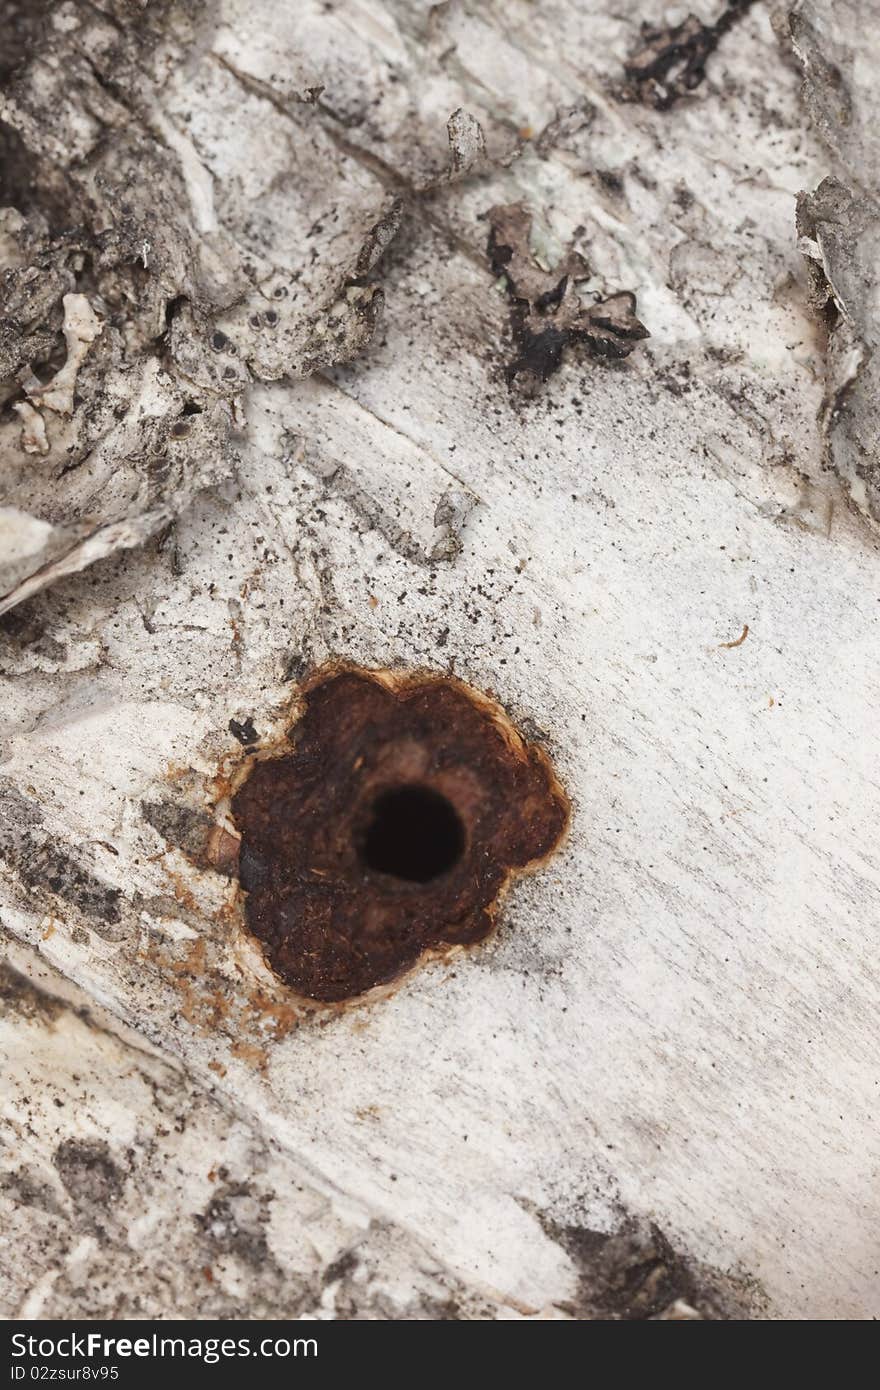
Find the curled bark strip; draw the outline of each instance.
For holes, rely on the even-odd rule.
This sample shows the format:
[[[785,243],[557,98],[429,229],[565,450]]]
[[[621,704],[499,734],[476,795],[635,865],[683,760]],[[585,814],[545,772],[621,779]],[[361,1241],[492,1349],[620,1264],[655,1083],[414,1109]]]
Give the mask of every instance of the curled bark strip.
[[[589,304],[577,293],[576,283],[589,279],[592,271],[583,256],[572,248],[549,273],[538,266],[531,249],[532,214],[522,203],[493,207],[488,214],[490,225],[488,254],[494,273],[503,275],[511,303],[511,329],[519,353],[507,368],[508,383],[522,375],[533,384],[547,380],[561,366],[566,346],[581,343],[593,357],[625,358],[649,333],[636,314],[636,296],[623,290]]]
[[[843,0],[832,13],[808,0],[798,0],[788,15],[788,40],[803,74],[802,96],[812,123],[827,149],[831,172],[811,191],[798,195],[796,223],[800,249],[807,259],[815,306],[827,332],[825,401],[822,416],[825,462],[842,478],[858,508],[880,520],[880,430],[880,315],[878,311],[878,262],[880,258],[880,203],[876,197],[880,170],[880,106],[874,72],[863,55],[876,49],[880,39],[876,10]]]

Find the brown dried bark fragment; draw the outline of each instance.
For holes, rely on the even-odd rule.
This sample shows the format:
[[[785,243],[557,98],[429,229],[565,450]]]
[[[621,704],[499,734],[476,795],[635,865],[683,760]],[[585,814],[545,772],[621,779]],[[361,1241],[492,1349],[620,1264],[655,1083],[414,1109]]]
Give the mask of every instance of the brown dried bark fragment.
[[[574,287],[591,276],[590,266],[579,252],[571,249],[551,272],[543,271],[534,259],[530,245],[533,214],[521,203],[493,207],[488,214],[490,229],[487,252],[495,274],[504,275],[511,304],[511,327],[519,354],[507,368],[508,382],[525,373],[535,380],[544,381],[560,367],[566,346],[582,342],[593,357],[624,358],[632,351],[638,341],[651,335],[636,315],[636,295],[622,290],[587,305]]]
[[[408,678],[347,670],[318,677],[306,693],[305,713],[291,732],[294,749],[256,762],[233,801],[233,814],[242,837],[240,878],[247,895],[244,917],[277,974],[299,993],[321,1001],[340,1001],[394,978],[433,947],[478,943],[491,931],[500,893],[513,872],[545,857],[558,845],[568,821],[568,802],[544,753],[521,738],[498,705],[459,682],[435,676]]]

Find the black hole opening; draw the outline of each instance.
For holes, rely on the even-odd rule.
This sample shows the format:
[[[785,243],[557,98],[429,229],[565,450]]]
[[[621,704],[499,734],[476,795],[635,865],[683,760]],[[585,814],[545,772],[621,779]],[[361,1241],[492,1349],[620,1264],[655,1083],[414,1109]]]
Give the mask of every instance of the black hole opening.
[[[465,842],[464,828],[452,804],[443,796],[426,787],[406,786],[382,793],[375,801],[361,852],[363,861],[371,870],[413,882],[426,883],[449,871],[461,857]]]

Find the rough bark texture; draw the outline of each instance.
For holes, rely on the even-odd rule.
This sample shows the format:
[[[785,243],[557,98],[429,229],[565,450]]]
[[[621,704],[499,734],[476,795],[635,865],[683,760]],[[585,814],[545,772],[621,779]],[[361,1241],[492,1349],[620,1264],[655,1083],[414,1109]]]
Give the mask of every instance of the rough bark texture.
[[[878,540],[878,25],[875,5],[700,3],[693,18],[603,0],[296,3],[244,0],[6,0],[0,46],[0,664],[0,920],[9,958],[0,995],[6,1129],[0,1149],[1,1311],[35,1316],[598,1317],[866,1317],[877,1316],[876,948]],[[573,803],[563,849],[507,896],[498,930],[344,1006],[303,1000],[275,975],[245,925],[233,797],[247,760],[279,747],[310,673],[331,659],[378,670],[452,673],[499,702],[528,743],[541,745]]]

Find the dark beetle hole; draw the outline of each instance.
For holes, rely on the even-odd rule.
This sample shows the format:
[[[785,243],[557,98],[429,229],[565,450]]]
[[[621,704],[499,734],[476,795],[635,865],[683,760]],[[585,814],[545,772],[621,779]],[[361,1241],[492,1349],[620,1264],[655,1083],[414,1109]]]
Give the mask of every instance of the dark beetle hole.
[[[327,1004],[352,999],[396,978],[422,958],[484,941],[495,923],[501,893],[513,875],[542,860],[559,844],[568,822],[568,800],[543,752],[523,739],[498,704],[447,675],[331,667],[306,679],[296,700],[297,716],[271,749],[267,740],[248,742],[241,757],[251,757],[231,804],[239,835],[243,919],[277,978],[301,995]]]
[[[453,806],[445,797],[426,787],[414,785],[401,787],[385,792],[376,799],[361,850],[362,861],[372,870],[408,881],[426,883],[451,869],[462,855],[465,840],[463,826]]]

